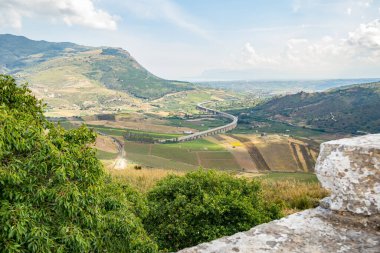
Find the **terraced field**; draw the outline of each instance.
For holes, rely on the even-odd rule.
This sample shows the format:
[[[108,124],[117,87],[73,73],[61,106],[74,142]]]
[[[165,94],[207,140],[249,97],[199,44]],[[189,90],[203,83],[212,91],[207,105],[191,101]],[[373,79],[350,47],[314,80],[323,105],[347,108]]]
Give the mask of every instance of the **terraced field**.
[[[251,135],[236,134],[232,135],[223,135],[208,137],[208,140],[222,145],[231,152],[245,172],[267,172],[271,171],[282,172],[313,172],[316,157],[318,152],[317,145],[312,145],[301,140],[295,139],[290,137],[277,135],[259,136],[261,135]]]

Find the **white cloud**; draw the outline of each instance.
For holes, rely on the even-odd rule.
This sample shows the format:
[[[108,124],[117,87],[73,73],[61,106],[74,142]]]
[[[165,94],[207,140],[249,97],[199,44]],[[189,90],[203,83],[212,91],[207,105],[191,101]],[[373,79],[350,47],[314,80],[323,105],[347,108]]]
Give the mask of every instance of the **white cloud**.
[[[352,13],[352,8],[347,8],[346,13],[349,15],[353,14]]]
[[[357,3],[361,6],[367,7],[370,7],[373,1],[374,0],[362,0]]]
[[[351,45],[356,46],[359,48],[361,48],[373,50],[380,50],[380,19],[377,19],[373,21],[366,24],[361,24],[360,27],[353,32],[349,33],[348,43]]]
[[[132,0],[126,0],[125,5],[128,9],[130,11],[136,15],[141,18],[148,19],[161,19],[166,21],[179,27],[201,36],[208,39],[210,38],[208,32],[196,24],[193,17],[190,16],[181,9],[177,4],[170,0],[138,0],[140,1]]]
[[[257,52],[254,48],[251,43],[246,43],[243,48],[241,55],[232,60],[236,62],[233,66],[234,69],[260,68],[271,69],[275,71],[280,69],[297,74],[304,73],[320,73],[318,74],[335,73],[352,68],[356,66],[368,66],[372,69],[375,65],[380,67],[380,18],[365,24],[361,24],[355,31],[349,33],[346,38],[334,38],[326,36],[316,41],[312,41],[302,38],[297,38],[288,40],[281,54],[277,55],[264,55]]]
[[[25,17],[38,17],[47,18],[51,21],[61,21],[70,26],[75,25],[79,25],[93,28],[102,29],[114,30],[118,27],[116,22],[117,17],[111,15],[105,11],[94,6],[93,0],[0,0],[0,27],[4,27],[7,26],[15,28],[22,28],[22,19]]]
[[[246,56],[247,57],[243,58],[246,62],[248,64],[252,66],[264,65],[269,64],[277,64],[277,61],[274,59],[269,57],[265,57],[258,54],[257,53],[253,46],[249,43],[246,43],[244,47],[245,52],[247,52]]]

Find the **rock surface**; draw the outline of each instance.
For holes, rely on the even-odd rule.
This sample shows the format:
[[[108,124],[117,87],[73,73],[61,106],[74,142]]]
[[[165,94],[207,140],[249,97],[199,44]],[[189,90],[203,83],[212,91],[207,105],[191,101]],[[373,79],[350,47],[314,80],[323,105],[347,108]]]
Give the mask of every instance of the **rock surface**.
[[[190,248],[178,251],[182,253],[220,253],[239,252],[243,253],[280,252],[312,253],[339,252],[355,252],[378,253],[380,248],[380,232],[372,228],[349,224],[346,222],[339,222],[343,217],[329,210],[320,207],[294,214],[279,220],[257,226],[246,232],[239,233]]]
[[[316,173],[323,186],[331,191],[331,196],[323,201],[321,207],[294,214],[279,220],[257,226],[248,231],[243,232],[179,251],[183,253],[209,253],[240,252],[244,253],[253,252],[298,252],[302,253],[315,252],[361,252],[376,253],[380,252],[380,134],[369,135],[327,142],[321,145],[321,151],[316,164]]]
[[[324,200],[324,206],[332,210],[341,211],[349,211],[358,214],[370,215],[380,213],[380,134],[375,134],[358,137],[343,139],[327,142],[322,144],[315,170],[319,180],[324,188],[330,190],[331,196]]]

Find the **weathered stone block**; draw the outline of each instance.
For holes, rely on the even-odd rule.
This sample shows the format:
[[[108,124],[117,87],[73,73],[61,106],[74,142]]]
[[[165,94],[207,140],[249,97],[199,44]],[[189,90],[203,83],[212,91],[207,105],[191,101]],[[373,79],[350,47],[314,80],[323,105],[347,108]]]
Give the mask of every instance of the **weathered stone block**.
[[[323,206],[332,210],[341,211],[348,211],[357,214],[370,215],[380,213],[380,133],[357,137],[337,140],[326,142],[321,145],[321,150],[316,164],[315,171],[323,187],[331,191],[331,196],[323,200]]]

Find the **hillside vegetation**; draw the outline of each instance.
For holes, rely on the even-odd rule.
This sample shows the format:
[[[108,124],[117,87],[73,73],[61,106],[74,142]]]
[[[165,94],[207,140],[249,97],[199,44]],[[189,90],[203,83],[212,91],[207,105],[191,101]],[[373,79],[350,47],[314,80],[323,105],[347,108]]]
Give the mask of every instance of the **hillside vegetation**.
[[[255,120],[254,118],[264,119],[268,118],[272,120],[318,129],[328,132],[341,133],[380,132],[380,82],[373,83],[347,86],[323,92],[315,93],[308,93],[302,92],[295,94],[275,98],[256,107],[244,111],[241,119],[245,121]]]
[[[1,252],[155,252],[157,248],[155,244],[148,236],[141,222],[147,210],[142,197],[127,185],[114,182],[106,175],[101,164],[95,155],[95,151],[88,145],[95,141],[96,135],[85,127],[67,131],[48,122],[43,115],[42,103],[34,98],[25,86],[17,87],[14,78],[0,75],[0,246]]]
[[[82,46],[71,43],[55,43],[43,41],[33,41],[21,36],[5,35],[0,35],[0,71],[11,73],[16,73],[21,76],[33,86],[42,86],[47,89],[49,88],[46,81],[50,80],[51,85],[59,85],[67,83],[67,79],[74,78],[79,75],[81,78],[75,83],[79,86],[84,83],[90,83],[99,85],[112,90],[117,90],[125,92],[139,98],[148,99],[158,98],[166,94],[186,90],[194,88],[190,83],[165,80],[154,75],[144,68],[125,50],[118,48],[108,48],[104,47],[98,48]],[[47,77],[56,75],[56,79],[51,80]],[[42,71],[46,79],[40,77]],[[57,76],[57,72],[62,73]]]

